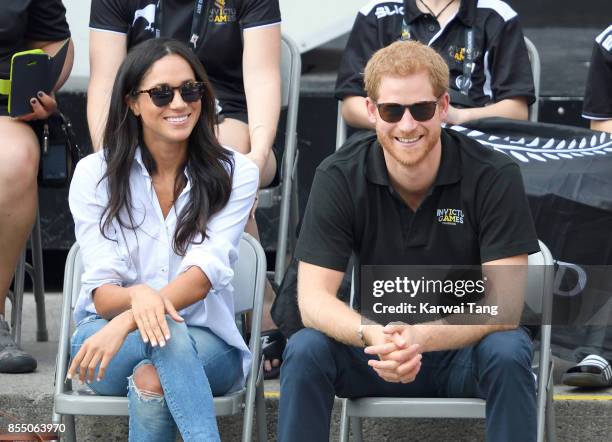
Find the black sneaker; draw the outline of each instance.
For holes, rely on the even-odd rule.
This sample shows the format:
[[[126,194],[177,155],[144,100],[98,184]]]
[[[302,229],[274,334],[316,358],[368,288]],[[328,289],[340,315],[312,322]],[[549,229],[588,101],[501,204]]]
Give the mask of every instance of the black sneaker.
[[[37,366],[37,362],[32,356],[25,352],[17,346],[10,333],[8,322],[0,319],[0,373],[28,373],[34,371]]]

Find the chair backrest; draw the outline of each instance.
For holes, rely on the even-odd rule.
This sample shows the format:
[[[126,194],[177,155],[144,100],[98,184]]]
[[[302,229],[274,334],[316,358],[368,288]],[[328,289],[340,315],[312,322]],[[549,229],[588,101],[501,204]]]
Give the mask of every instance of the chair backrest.
[[[287,109],[285,139],[283,159],[281,165],[281,189],[279,223],[277,239],[275,269],[275,281],[279,284],[284,274],[288,244],[288,235],[296,229],[297,219],[293,220],[296,225],[290,227],[292,200],[297,198],[297,188],[295,176],[297,157],[297,127],[301,72],[301,56],[297,45],[287,35],[282,35],[281,40],[281,106]],[[261,192],[265,190],[260,191],[260,207],[266,207]]]
[[[538,50],[531,40],[524,36],[524,40],[527,48],[528,56],[530,61],[535,91],[535,101],[529,108],[529,120],[533,122],[538,122],[539,108],[540,85],[541,69],[541,64]]]
[[[529,265],[525,302],[533,312],[540,314],[547,313],[546,306],[552,300],[547,297],[551,292],[553,259],[551,253],[547,247],[543,242],[539,241],[540,252],[529,255],[528,259]]]
[[[281,107],[285,108],[289,106],[295,97],[296,91],[299,95],[299,83],[301,71],[301,56],[298,48],[291,38],[286,35],[281,35],[281,64],[280,68],[281,76]]]

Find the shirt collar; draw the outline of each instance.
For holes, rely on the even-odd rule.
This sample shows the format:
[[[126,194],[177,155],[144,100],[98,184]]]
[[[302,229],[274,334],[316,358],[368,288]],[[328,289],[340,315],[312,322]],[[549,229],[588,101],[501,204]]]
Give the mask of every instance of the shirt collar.
[[[375,184],[389,186],[390,184],[389,178],[382,147],[378,141],[374,140],[370,145],[367,156],[366,172],[366,176],[368,180]]]
[[[475,18],[476,8],[476,0],[460,0],[460,6],[455,18],[459,19],[466,27],[473,27]],[[404,0],[404,16],[407,23],[412,23],[417,19],[426,14],[417,8],[416,2],[417,0]]]
[[[136,165],[140,167],[140,171],[143,176],[150,177],[149,173],[147,169],[144,164],[142,157],[141,148],[137,146],[134,156],[134,160]]]
[[[442,150],[440,164],[436,178],[434,182],[434,186],[439,186],[451,184],[458,182],[462,176],[462,169],[461,158],[459,152],[459,148],[456,143],[450,138],[445,129],[442,128],[440,138],[441,138]]]
[[[440,164],[433,187],[456,183],[461,179],[462,175],[461,169],[462,167],[458,147],[450,138],[443,128],[441,134],[442,152]],[[386,186],[390,186],[389,178],[384,156],[383,149],[379,142],[376,139],[370,146],[367,156],[366,175],[367,179],[375,184]]]
[[[148,171],[144,164],[142,157],[141,147],[139,145],[136,149],[134,156],[134,162],[140,169],[141,175],[150,178],[149,172]],[[188,166],[186,165],[183,172],[186,178],[186,184],[184,188],[181,193],[181,195],[188,192],[191,188],[191,183],[188,171]]]

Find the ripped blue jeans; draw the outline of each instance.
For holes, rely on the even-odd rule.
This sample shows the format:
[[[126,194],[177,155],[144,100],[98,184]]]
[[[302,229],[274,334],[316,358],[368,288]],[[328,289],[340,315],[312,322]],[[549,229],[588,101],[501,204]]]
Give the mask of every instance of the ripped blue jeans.
[[[136,330],[128,335],[120,349],[108,365],[104,379],[87,384],[93,391],[101,395],[127,396],[129,400],[129,440],[134,442],[175,441],[177,426],[184,441],[219,441],[219,436],[212,396],[222,395],[230,389],[241,374],[241,358],[240,351],[226,343],[204,327],[189,326],[174,321],[167,316],[171,337],[163,348],[152,346],[143,342],[140,333]],[[78,324],[71,341],[71,356],[76,355],[84,341],[105,326],[109,322],[95,314],[84,319]],[[135,385],[132,377],[137,367],[148,363],[155,367],[163,389],[164,395],[139,390]]]

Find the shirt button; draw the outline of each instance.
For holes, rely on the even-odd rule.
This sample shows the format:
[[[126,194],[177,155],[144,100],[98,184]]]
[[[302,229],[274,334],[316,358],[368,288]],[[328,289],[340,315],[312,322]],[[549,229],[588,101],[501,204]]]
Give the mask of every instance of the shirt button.
[[[168,272],[167,271],[167,268],[163,267],[162,269],[161,267],[161,271],[164,273]]]
[[[434,32],[435,31],[435,27],[432,23],[428,28],[430,32]]]

